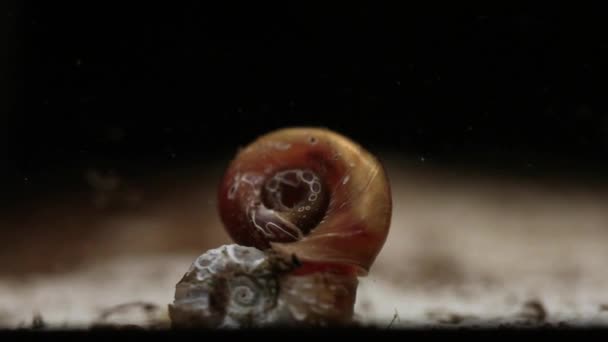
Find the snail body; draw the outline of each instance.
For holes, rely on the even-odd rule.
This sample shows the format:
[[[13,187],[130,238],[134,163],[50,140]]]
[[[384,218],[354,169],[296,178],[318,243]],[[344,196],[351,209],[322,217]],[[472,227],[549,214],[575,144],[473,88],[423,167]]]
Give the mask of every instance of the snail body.
[[[388,234],[391,216],[392,204],[389,182],[382,164],[369,152],[348,138],[330,130],[318,128],[287,128],[268,133],[238,152],[228,167],[218,189],[218,208],[224,227],[236,244],[225,252],[209,251],[196,260],[215,260],[216,265],[224,265],[213,272],[202,271],[196,261],[177,286],[174,305],[169,306],[173,323],[205,321],[216,326],[234,326],[261,325],[265,322],[283,323],[294,322],[316,325],[348,322],[352,319],[358,281],[356,277],[367,275]],[[240,300],[230,282],[245,278],[257,285],[238,289],[255,298],[255,305],[233,305]],[[236,251],[244,256],[237,263],[233,257]],[[213,303],[210,298],[224,298]]]

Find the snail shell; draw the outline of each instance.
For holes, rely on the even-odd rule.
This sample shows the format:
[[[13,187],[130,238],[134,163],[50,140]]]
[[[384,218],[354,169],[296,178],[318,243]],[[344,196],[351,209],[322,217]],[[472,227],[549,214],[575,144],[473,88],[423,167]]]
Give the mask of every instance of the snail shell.
[[[271,253],[266,253],[255,248],[231,244],[210,250],[197,258],[176,287],[174,302],[169,305],[169,313],[173,327],[180,328],[203,327],[216,328],[231,328],[277,326],[346,324],[351,322],[358,281],[356,277],[322,272],[318,272],[302,276],[292,276],[291,265],[284,263],[283,259]]]
[[[372,154],[348,138],[330,130],[319,128],[285,128],[262,136],[238,153],[229,166],[219,187],[218,198],[220,216],[228,233],[236,243],[264,250],[270,248],[286,256],[294,256],[305,264],[314,265],[335,265],[358,275],[366,275],[385,242],[390,224],[392,204],[389,182],[383,166]]]

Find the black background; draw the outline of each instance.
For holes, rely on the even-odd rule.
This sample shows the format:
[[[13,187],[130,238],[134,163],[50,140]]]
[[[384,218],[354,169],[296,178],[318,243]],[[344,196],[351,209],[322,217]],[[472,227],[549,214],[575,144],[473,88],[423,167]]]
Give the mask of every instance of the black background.
[[[557,174],[602,177],[607,169],[604,162],[608,153],[607,70],[608,44],[606,19],[600,17],[488,16],[413,16],[398,8],[352,7],[335,10],[299,7],[213,9],[202,2],[169,2],[132,8],[99,4],[61,7],[53,1],[15,5],[5,14],[9,24],[8,74],[9,88],[3,120],[2,182],[6,195],[42,188],[73,174],[68,171],[92,166],[125,170],[142,169],[151,174],[170,167],[231,157],[237,147],[272,129],[290,125],[324,126],[340,131],[376,151],[390,150],[406,158],[444,165],[464,165],[471,168],[541,176]]]

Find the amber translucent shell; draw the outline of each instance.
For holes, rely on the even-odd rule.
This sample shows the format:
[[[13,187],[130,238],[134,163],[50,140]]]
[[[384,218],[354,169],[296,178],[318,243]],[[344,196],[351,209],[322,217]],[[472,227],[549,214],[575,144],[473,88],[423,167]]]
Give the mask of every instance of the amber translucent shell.
[[[301,261],[320,265],[329,264],[353,267],[359,275],[367,273],[384,244],[389,230],[392,207],[391,193],[388,178],[382,165],[374,156],[359,145],[344,136],[330,130],[317,128],[288,128],[275,131],[260,137],[238,153],[226,171],[218,191],[220,216],[228,233],[236,243],[261,249],[271,248],[288,256],[294,255]]]

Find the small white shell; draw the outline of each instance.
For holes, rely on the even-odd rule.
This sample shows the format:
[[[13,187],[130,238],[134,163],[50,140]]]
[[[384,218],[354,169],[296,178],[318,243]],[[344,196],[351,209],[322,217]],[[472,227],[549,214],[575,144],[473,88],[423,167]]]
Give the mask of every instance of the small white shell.
[[[352,319],[357,283],[357,278],[353,276],[340,276],[327,273],[318,273],[302,276],[297,276],[290,273],[293,266],[273,254],[269,255],[257,249],[233,244],[210,250],[197,258],[176,287],[174,303],[169,305],[169,314],[174,327],[201,327],[226,328],[259,327],[273,325],[324,325],[337,322],[346,323]]]

